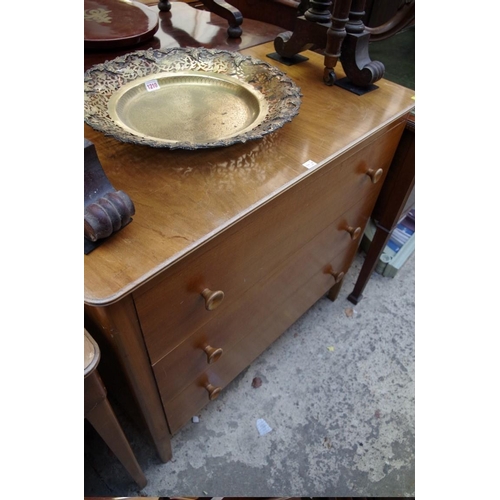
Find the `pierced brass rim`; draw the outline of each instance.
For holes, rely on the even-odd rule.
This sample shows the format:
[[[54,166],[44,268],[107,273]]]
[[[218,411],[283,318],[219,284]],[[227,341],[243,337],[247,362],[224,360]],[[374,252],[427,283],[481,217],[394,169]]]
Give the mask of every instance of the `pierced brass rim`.
[[[84,120],[91,127],[120,141],[160,148],[179,149],[193,149],[221,147],[257,139],[275,131],[294,118],[298,114],[302,97],[300,89],[288,76],[276,67],[266,62],[239,53],[222,50],[201,48],[176,48],[166,49],[152,49],[135,51],[94,66],[87,70],[84,75]],[[220,84],[231,84],[240,88],[249,100],[258,104],[258,110],[254,120],[239,128],[236,134],[223,133],[219,136],[194,140],[182,138],[156,137],[143,130],[138,130],[124,122],[119,112],[114,110],[120,98],[122,99],[130,89],[149,80],[162,78],[167,82],[171,76],[194,75],[198,78],[213,78],[212,82]]]

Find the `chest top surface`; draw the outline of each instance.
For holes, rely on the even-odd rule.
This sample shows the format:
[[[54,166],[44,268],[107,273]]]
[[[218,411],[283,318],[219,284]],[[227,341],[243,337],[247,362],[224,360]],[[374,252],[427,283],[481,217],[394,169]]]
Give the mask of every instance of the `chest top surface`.
[[[358,146],[387,125],[407,114],[414,106],[414,91],[385,80],[377,81],[378,89],[360,97],[339,87],[328,87],[322,83],[323,57],[313,52],[304,52],[310,60],[293,66],[287,66],[266,57],[275,50],[270,43],[246,49],[241,52],[276,65],[300,86],[303,96],[299,114],[277,131],[257,140],[222,148],[199,150],[166,150],[119,142],[85,125],[84,136],[94,144],[104,171],[115,188],[126,192],[134,202],[136,212],[131,223],[115,234],[84,258],[85,304],[100,306],[115,302],[239,221],[290,187],[316,172],[332,159]],[[316,164],[311,170],[302,166],[310,160]],[[343,75],[340,65],[335,70],[340,79]]]

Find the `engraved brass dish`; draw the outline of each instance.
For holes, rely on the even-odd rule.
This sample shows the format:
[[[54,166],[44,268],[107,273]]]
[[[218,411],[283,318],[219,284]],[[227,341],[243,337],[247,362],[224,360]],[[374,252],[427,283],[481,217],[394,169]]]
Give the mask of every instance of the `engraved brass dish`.
[[[266,62],[234,52],[197,48],[170,48],[172,49],[136,51],[90,68],[84,75],[84,100],[85,122],[94,128],[121,141],[161,148],[193,149],[226,146],[259,138],[278,129],[298,115],[301,101],[300,88],[280,70]]]

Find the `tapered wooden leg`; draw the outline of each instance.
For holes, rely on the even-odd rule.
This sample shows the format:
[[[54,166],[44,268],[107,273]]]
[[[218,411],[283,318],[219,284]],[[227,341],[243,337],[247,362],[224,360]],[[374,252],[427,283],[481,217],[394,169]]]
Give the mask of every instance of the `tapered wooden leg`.
[[[348,299],[351,303],[356,304],[362,299],[362,293],[365,288],[368,281],[375,268],[379,258],[383,251],[390,237],[391,233],[379,227],[376,230],[375,234],[365,258],[363,265],[359,274],[353,290],[348,297]]]
[[[146,487],[147,482],[146,478],[138,462],[107,398],[103,398],[92,409],[86,412],[85,417],[92,425],[135,481],[142,488]],[[88,386],[93,387],[101,384],[98,372],[94,372],[85,380],[91,382]],[[103,388],[100,391],[101,395],[106,390]]]

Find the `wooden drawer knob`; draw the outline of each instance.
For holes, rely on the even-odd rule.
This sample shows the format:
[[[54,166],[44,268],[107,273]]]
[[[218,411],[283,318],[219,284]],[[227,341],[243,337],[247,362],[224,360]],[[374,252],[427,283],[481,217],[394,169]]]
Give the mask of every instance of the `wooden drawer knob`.
[[[366,173],[370,178],[373,184],[375,184],[380,180],[383,175],[384,172],[382,168],[380,168],[376,170],[372,169],[369,169]]]
[[[356,240],[361,234],[361,228],[359,227],[353,228],[355,227],[349,226],[346,229],[346,230],[351,236],[351,238],[352,240]]]
[[[344,277],[345,273],[341,271],[336,273],[332,270],[328,272],[335,278],[335,283],[339,283]]]
[[[223,349],[221,348],[214,348],[210,346],[205,346],[204,350],[207,356],[207,360],[208,364],[211,364],[215,362],[221,357],[223,353]]]
[[[208,382],[205,386],[205,387],[209,394],[209,399],[211,400],[215,400],[219,395],[222,389],[220,387],[216,387],[209,383]]]
[[[205,306],[207,310],[211,311],[218,307],[222,301],[224,297],[224,293],[221,291],[212,291],[206,287],[201,294],[205,300]]]

